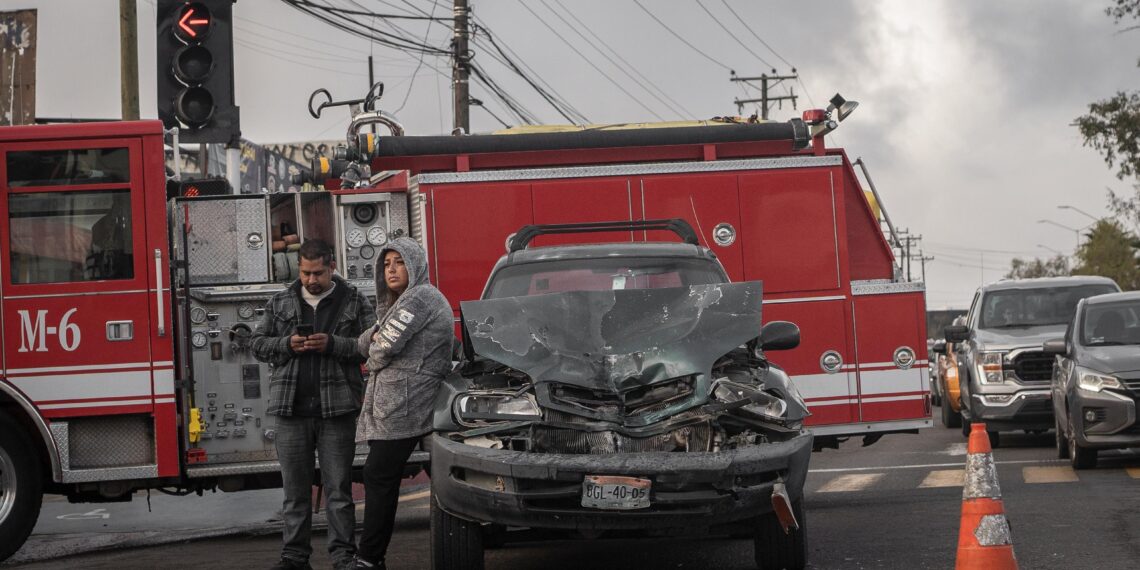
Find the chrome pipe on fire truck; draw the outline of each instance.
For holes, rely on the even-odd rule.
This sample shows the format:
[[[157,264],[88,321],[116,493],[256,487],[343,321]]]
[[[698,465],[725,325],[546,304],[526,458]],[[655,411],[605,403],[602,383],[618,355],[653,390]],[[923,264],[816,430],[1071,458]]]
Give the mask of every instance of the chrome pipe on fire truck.
[[[358,132],[361,126],[378,123],[382,124],[388,128],[392,136],[404,136],[404,128],[394,116],[382,110],[374,110],[355,115],[350,122],[347,131],[347,141],[350,146],[356,145]]]

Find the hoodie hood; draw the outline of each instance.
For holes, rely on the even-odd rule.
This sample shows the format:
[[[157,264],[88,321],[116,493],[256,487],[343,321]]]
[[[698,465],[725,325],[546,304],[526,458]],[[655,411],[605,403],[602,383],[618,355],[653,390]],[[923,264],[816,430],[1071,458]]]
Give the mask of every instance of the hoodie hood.
[[[708,374],[714,362],[724,354],[758,336],[761,324],[761,285],[758,281],[735,284],[719,284],[663,289],[584,291],[462,302],[462,311],[474,350],[482,356],[524,372],[538,383],[554,381],[595,389],[624,390],[690,374]]]
[[[408,273],[409,281],[407,289],[411,289],[420,285],[429,283],[426,253],[422,246],[414,239],[407,237],[400,237],[386,244],[377,256],[374,269],[375,282],[378,299],[378,307],[382,303],[379,299],[385,296],[380,293],[389,290],[384,275],[384,258],[387,252],[392,251],[398,252],[404,261]]]

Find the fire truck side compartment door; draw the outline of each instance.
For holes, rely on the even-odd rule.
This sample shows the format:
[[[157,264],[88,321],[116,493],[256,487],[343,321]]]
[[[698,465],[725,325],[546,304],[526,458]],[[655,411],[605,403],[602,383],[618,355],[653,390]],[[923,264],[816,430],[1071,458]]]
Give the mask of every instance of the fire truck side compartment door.
[[[720,174],[710,175],[688,174],[680,176],[647,177],[641,181],[641,193],[646,219],[682,218],[700,233],[700,243],[715,253],[733,282],[744,281],[742,256],[743,238],[740,234],[741,224],[738,197],[737,174]],[[712,232],[722,224],[735,233],[734,239],[726,245],[721,245],[714,240]],[[649,233],[647,241],[677,241],[678,237],[670,232],[654,231]]]

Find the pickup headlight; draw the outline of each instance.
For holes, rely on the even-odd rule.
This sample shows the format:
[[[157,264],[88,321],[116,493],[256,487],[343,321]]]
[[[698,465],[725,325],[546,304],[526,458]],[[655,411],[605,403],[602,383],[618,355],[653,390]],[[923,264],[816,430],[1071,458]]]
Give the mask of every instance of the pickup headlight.
[[[784,419],[784,415],[787,409],[787,405],[785,401],[752,386],[745,385],[722,378],[715,383],[713,390],[713,396],[718,400],[725,403],[733,403],[745,400],[751,402],[743,405],[739,409],[768,419],[780,421]]]
[[[528,392],[511,392],[487,391],[485,392],[468,392],[460,394],[454,400],[453,411],[458,423],[465,426],[478,425],[478,421],[536,421],[542,418],[541,411],[533,395]]]
[[[983,352],[980,354],[981,358],[978,368],[978,377],[980,382],[984,384],[1000,384],[1007,378],[1003,371],[1003,363],[1006,352],[993,351],[995,352]]]
[[[1079,372],[1078,383],[1079,388],[1094,392],[1099,392],[1106,388],[1113,389],[1123,389],[1123,385],[1116,377],[1093,372],[1083,372]]]

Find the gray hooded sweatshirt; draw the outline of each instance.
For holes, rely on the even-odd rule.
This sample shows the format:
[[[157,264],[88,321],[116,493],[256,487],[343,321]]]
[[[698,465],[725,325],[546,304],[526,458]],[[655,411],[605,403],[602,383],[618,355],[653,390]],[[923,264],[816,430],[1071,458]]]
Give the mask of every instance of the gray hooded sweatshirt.
[[[444,376],[451,370],[454,335],[453,313],[444,295],[429,282],[425,251],[414,239],[404,237],[391,241],[377,257],[375,270],[377,301],[377,323],[361,334],[357,342],[360,353],[368,358],[369,380],[366,387],[363,405],[357,424],[356,441],[404,439],[426,435],[432,428],[433,404],[436,392]],[[387,300],[388,287],[384,277],[383,260],[389,250],[399,252],[404,261],[409,280],[407,289],[390,306]],[[373,333],[379,332],[379,342],[372,341]]]

